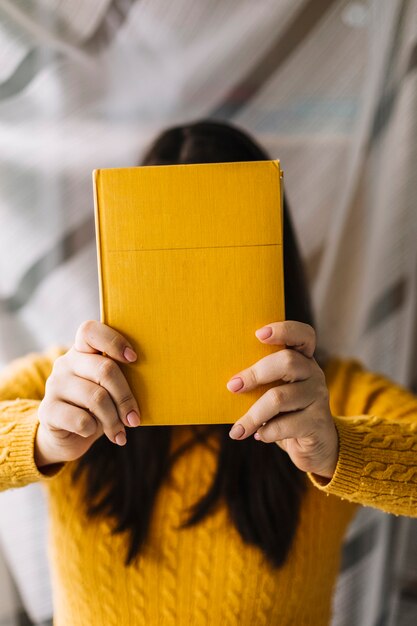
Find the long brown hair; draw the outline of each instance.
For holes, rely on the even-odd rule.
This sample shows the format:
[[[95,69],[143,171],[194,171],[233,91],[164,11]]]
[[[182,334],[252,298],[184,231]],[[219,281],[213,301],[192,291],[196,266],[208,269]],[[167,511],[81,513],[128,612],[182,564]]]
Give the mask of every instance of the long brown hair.
[[[129,538],[125,565],[131,564],[139,555],[148,535],[156,495],[177,457],[198,442],[204,443],[208,434],[215,432],[220,441],[217,466],[210,489],[192,507],[182,528],[197,524],[207,516],[222,502],[227,506],[232,520],[244,541],[259,547],[273,566],[280,567],[285,562],[297,527],[301,502],[305,487],[305,475],[291,461],[287,454],[275,444],[263,444],[250,437],[242,441],[234,441],[229,436],[230,425],[215,425],[202,429],[194,428],[194,439],[171,455],[170,448],[173,427],[142,427],[127,430],[128,444],[123,447],[114,446],[105,436],[99,439],[75,466],[74,481],[86,472],[86,503],[89,516],[107,516],[114,519],[114,533],[127,531]],[[150,147],[142,161],[142,165],[181,164],[211,162],[269,160],[269,155],[248,135],[233,125],[207,120],[170,128],[162,132]],[[284,271],[286,306],[286,318],[314,325],[306,278],[287,204],[284,196]]]

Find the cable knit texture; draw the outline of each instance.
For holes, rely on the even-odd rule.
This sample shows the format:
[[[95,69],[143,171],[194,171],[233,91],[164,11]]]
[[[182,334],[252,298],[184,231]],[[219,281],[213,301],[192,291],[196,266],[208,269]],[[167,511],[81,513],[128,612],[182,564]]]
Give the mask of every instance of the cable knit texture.
[[[0,489],[16,487],[41,480],[48,494],[50,520],[49,543],[56,626],[217,625],[243,626],[268,624],[327,626],[330,620],[332,592],[340,564],[340,551],[346,529],[359,503],[397,514],[417,517],[417,398],[405,389],[378,374],[367,371],[358,361],[332,358],[324,368],[330,395],[330,405],[339,437],[339,461],[331,481],[306,473],[307,490],[303,503],[295,540],[285,565],[279,570],[272,569],[258,549],[242,542],[223,505],[196,527],[178,530],[184,512],[208,486],[216,466],[216,441],[193,446],[176,462],[171,476],[162,487],[157,498],[149,540],[138,564],[127,568],[123,565],[126,535],[111,535],[111,525],[107,519],[89,521],[86,516],[82,499],[82,485],[73,486],[70,479],[73,463],[61,464],[51,476],[40,472],[34,462],[34,441],[38,424],[37,411],[54,359],[66,350],[57,346],[42,354],[34,353],[14,361],[0,374]],[[178,445],[191,435],[188,427],[177,427],[172,446]]]

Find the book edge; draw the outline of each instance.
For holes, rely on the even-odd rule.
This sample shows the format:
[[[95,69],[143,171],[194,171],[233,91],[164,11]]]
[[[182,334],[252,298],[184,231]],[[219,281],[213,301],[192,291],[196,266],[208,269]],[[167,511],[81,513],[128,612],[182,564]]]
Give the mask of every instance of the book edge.
[[[96,239],[97,266],[98,272],[99,300],[100,302],[100,321],[105,324],[104,301],[104,284],[103,271],[101,247],[100,219],[99,204],[99,194],[98,189],[100,169],[96,169],[92,172],[93,184],[94,208]]]

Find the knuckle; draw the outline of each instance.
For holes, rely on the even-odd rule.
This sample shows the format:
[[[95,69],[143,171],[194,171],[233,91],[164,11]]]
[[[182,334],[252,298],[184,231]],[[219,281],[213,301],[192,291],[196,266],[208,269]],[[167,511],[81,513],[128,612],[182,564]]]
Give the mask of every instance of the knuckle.
[[[251,386],[258,386],[259,384],[259,376],[256,367],[251,367],[247,372],[247,373],[250,383]]]
[[[329,398],[328,390],[326,386],[324,385],[320,385],[319,389],[320,393],[320,397],[323,402],[328,402]]]
[[[311,336],[311,338],[314,344],[316,343],[316,332],[313,326],[309,325],[307,325],[309,332]]]
[[[256,429],[260,427],[261,422],[259,418],[258,419],[254,412],[249,412],[245,414],[246,421],[247,419],[252,429]]]
[[[315,395],[316,399],[323,401],[327,401],[329,396],[328,395],[328,391],[327,386],[325,383],[325,381],[321,380],[321,376],[315,386]]]
[[[122,352],[124,347],[124,343],[120,336],[116,334],[114,334],[110,342],[111,346],[115,348],[117,352]]]
[[[65,369],[67,364],[67,360],[64,355],[61,355],[54,360],[53,367],[53,372],[60,373]]]
[[[116,369],[117,367],[115,363],[112,359],[106,358],[104,356],[104,359],[100,365],[98,370],[99,376],[99,380],[103,380],[103,381],[107,380],[111,378],[115,375]]]
[[[296,351],[288,349],[286,349],[282,351],[282,358],[284,362],[284,365],[285,369],[291,370],[295,367],[297,360],[297,356]]]
[[[327,393],[327,383],[325,375],[322,369],[320,368],[318,368],[318,370],[317,375],[322,386],[325,387]]]
[[[56,374],[56,372],[52,371],[52,372],[45,382],[45,391],[44,396],[54,396],[56,392],[58,384],[58,378]]]
[[[40,402],[37,415],[38,415],[39,422],[45,426],[46,425],[48,420],[47,417],[50,412],[50,406],[51,404],[45,396],[41,402]]]
[[[122,397],[119,401],[119,405],[127,405],[125,404],[131,405],[134,400],[132,393],[128,393]]]
[[[106,400],[107,400],[108,394],[105,388],[101,386],[98,386],[95,390],[92,395],[92,406],[99,406],[103,405]]]
[[[290,320],[285,320],[282,322],[283,326],[284,336],[289,336],[293,334],[293,333],[297,331],[297,327],[299,327],[299,323],[298,321]]]
[[[279,387],[274,387],[269,389],[266,393],[268,401],[272,404],[272,406],[280,405],[283,401],[283,394]]]
[[[78,340],[75,340],[74,344],[73,344],[67,352],[67,353],[57,358],[64,359],[65,359],[66,367],[70,368],[74,361],[75,360],[79,358],[83,353],[79,352],[76,347],[76,341]]]
[[[88,337],[89,335],[92,331],[96,324],[96,320],[86,320],[82,322],[78,328],[76,335],[79,336],[84,337]]]
[[[82,413],[78,414],[75,420],[75,426],[77,433],[81,434],[91,430],[91,420],[92,418],[85,413]]]
[[[280,441],[280,440],[284,439],[284,433],[283,433],[281,428],[278,423],[277,423],[273,425],[273,428],[271,434],[270,442]]]

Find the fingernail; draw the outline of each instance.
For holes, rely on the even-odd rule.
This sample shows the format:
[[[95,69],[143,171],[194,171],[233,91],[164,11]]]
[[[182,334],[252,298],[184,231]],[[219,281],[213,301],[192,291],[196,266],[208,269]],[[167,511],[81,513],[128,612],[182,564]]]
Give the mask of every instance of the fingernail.
[[[255,331],[255,335],[260,339],[264,339],[268,338],[272,335],[273,331],[272,328],[267,326]]]
[[[121,431],[115,437],[115,442],[120,446],[121,446],[125,445],[127,440],[126,437],[125,433]]]
[[[135,411],[134,412],[133,410],[128,413],[126,418],[128,423],[132,427],[136,427],[140,425],[140,419],[138,415]]]
[[[237,424],[232,427],[232,428],[229,433],[229,436],[233,439],[237,439],[241,437],[245,432],[244,428],[241,424]]]
[[[136,354],[130,347],[126,347],[123,353],[124,357],[127,361],[132,362],[136,360],[137,359],[137,355]]]
[[[243,384],[243,380],[239,377],[236,377],[232,379],[227,383],[227,388],[231,391],[236,391],[242,388],[244,383]]]
[[[256,432],[254,435],[254,438],[257,440],[261,440],[261,435],[260,437],[259,433]]]

